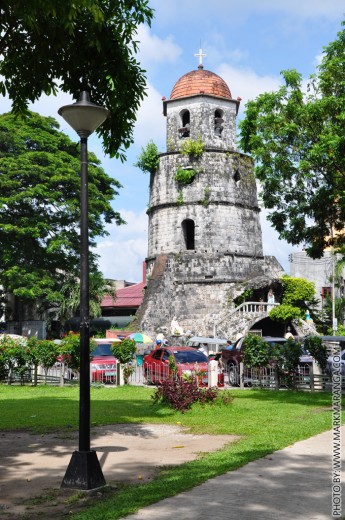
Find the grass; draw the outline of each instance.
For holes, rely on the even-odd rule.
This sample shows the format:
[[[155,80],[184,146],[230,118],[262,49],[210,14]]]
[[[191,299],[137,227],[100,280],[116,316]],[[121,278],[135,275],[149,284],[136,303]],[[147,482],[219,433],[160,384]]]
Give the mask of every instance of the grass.
[[[153,389],[132,386],[116,388],[92,388],[91,423],[95,426],[119,423],[152,423],[179,424],[190,429],[191,433],[224,434],[240,435],[242,440],[221,450],[202,456],[197,460],[174,467],[164,467],[156,479],[140,485],[140,493],[137,485],[120,486],[115,494],[81,513],[69,516],[74,520],[116,520],[147,505],[189,489],[215,476],[238,468],[247,463],[301,440],[331,428],[331,394],[321,393],[251,390],[233,390],[234,401],[226,406],[220,401],[213,405],[203,407],[195,405],[192,410],[184,414],[159,405],[153,405],[151,397]],[[8,387],[0,386],[0,430],[26,429],[36,432],[78,429],[78,388],[72,387],[60,388],[44,387]]]

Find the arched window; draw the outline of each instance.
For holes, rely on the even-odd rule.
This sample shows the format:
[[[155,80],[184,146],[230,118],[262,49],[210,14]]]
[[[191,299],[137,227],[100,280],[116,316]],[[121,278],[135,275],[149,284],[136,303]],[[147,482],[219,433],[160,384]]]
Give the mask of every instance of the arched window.
[[[189,137],[190,135],[190,113],[188,110],[184,110],[180,113],[181,123],[181,128],[179,128],[180,136],[181,137]]]
[[[221,136],[223,129],[223,121],[224,123],[223,115],[223,111],[219,109],[216,109],[214,115],[214,130],[215,136],[221,138]]]
[[[186,250],[194,250],[195,248],[195,224],[193,220],[189,219],[185,219],[182,223],[182,229],[185,246]]]
[[[233,176],[234,182],[235,180],[236,185],[238,185],[238,184],[241,179],[241,175],[239,169],[237,168]]]

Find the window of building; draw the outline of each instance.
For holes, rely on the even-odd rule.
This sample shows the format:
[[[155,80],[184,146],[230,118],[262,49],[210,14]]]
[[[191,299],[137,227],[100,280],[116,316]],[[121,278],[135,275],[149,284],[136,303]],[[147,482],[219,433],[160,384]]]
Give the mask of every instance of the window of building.
[[[327,287],[322,287],[321,294],[322,299],[329,297],[331,297],[332,293],[332,289],[333,288],[325,286]]]
[[[180,113],[181,123],[181,128],[179,128],[180,137],[189,137],[190,135],[190,113],[188,110],[184,110]]]
[[[187,219],[182,222],[182,229],[185,246],[186,250],[194,250],[195,248],[195,225],[194,221],[190,219]]]
[[[236,183],[237,185],[241,179],[241,175],[238,168],[237,170],[236,168],[235,174],[234,172],[233,178]]]
[[[224,121],[223,116],[223,111],[216,109],[214,115],[214,133],[216,137],[221,138],[221,135],[224,127],[223,126]]]

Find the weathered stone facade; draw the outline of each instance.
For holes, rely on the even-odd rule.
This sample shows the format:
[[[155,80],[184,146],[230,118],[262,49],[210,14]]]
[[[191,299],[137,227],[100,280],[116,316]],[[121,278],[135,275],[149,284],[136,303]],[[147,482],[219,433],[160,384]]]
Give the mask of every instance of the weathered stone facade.
[[[150,177],[149,229],[147,269],[148,282],[143,303],[138,315],[142,329],[153,335],[162,327],[169,328],[172,318],[176,316],[181,326],[186,330],[205,335],[213,334],[214,324],[226,310],[233,308],[233,298],[240,294],[246,282],[261,277],[269,284],[272,279],[280,276],[283,270],[275,259],[264,258],[256,186],[251,158],[236,151],[236,118],[239,102],[232,99],[228,89],[230,98],[221,98],[203,91],[199,94],[164,101],[164,112],[167,117],[167,153],[161,154],[158,169]],[[203,141],[204,149],[201,154],[194,156],[182,153],[185,140]],[[176,179],[177,169],[193,170],[194,176],[186,183]],[[215,75],[215,82],[224,81]]]

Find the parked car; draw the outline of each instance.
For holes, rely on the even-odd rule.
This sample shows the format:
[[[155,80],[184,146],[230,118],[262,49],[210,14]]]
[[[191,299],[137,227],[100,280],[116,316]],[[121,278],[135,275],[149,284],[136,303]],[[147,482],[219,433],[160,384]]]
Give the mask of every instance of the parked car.
[[[110,339],[94,339],[97,345],[91,353],[91,361],[90,365],[91,371],[91,382],[95,383],[114,384],[116,383],[116,367],[117,361],[112,352],[111,349],[112,344],[118,340]]]
[[[192,375],[196,372],[202,372],[206,375],[203,378],[203,383],[207,382],[208,366],[208,359],[205,354],[192,347],[180,347],[168,346],[170,347],[159,348],[144,356],[144,360],[143,364],[144,368],[144,374],[148,383],[160,383],[173,375],[169,362],[170,355],[173,357],[177,366],[177,377],[182,378],[184,374],[187,375]]]
[[[340,352],[341,374],[343,376],[345,376],[345,350],[343,350]],[[334,356],[329,356],[327,362],[326,373],[331,374],[332,374],[333,370]]]
[[[209,357],[214,355],[220,351],[227,346],[227,341],[228,340],[214,337],[213,338],[207,337],[193,336],[188,340],[187,345],[198,349],[202,349],[201,351],[208,355]]]
[[[244,350],[244,341],[247,337],[241,337],[236,342],[232,349],[223,349],[221,353],[225,371],[228,375],[229,385],[239,385],[239,364],[242,362]],[[299,370],[304,376],[308,377],[310,364],[312,363],[313,359],[306,350],[302,348],[303,352],[300,358]],[[267,336],[261,338],[271,346],[280,345],[284,345],[287,341],[287,339],[280,337],[275,337]]]

